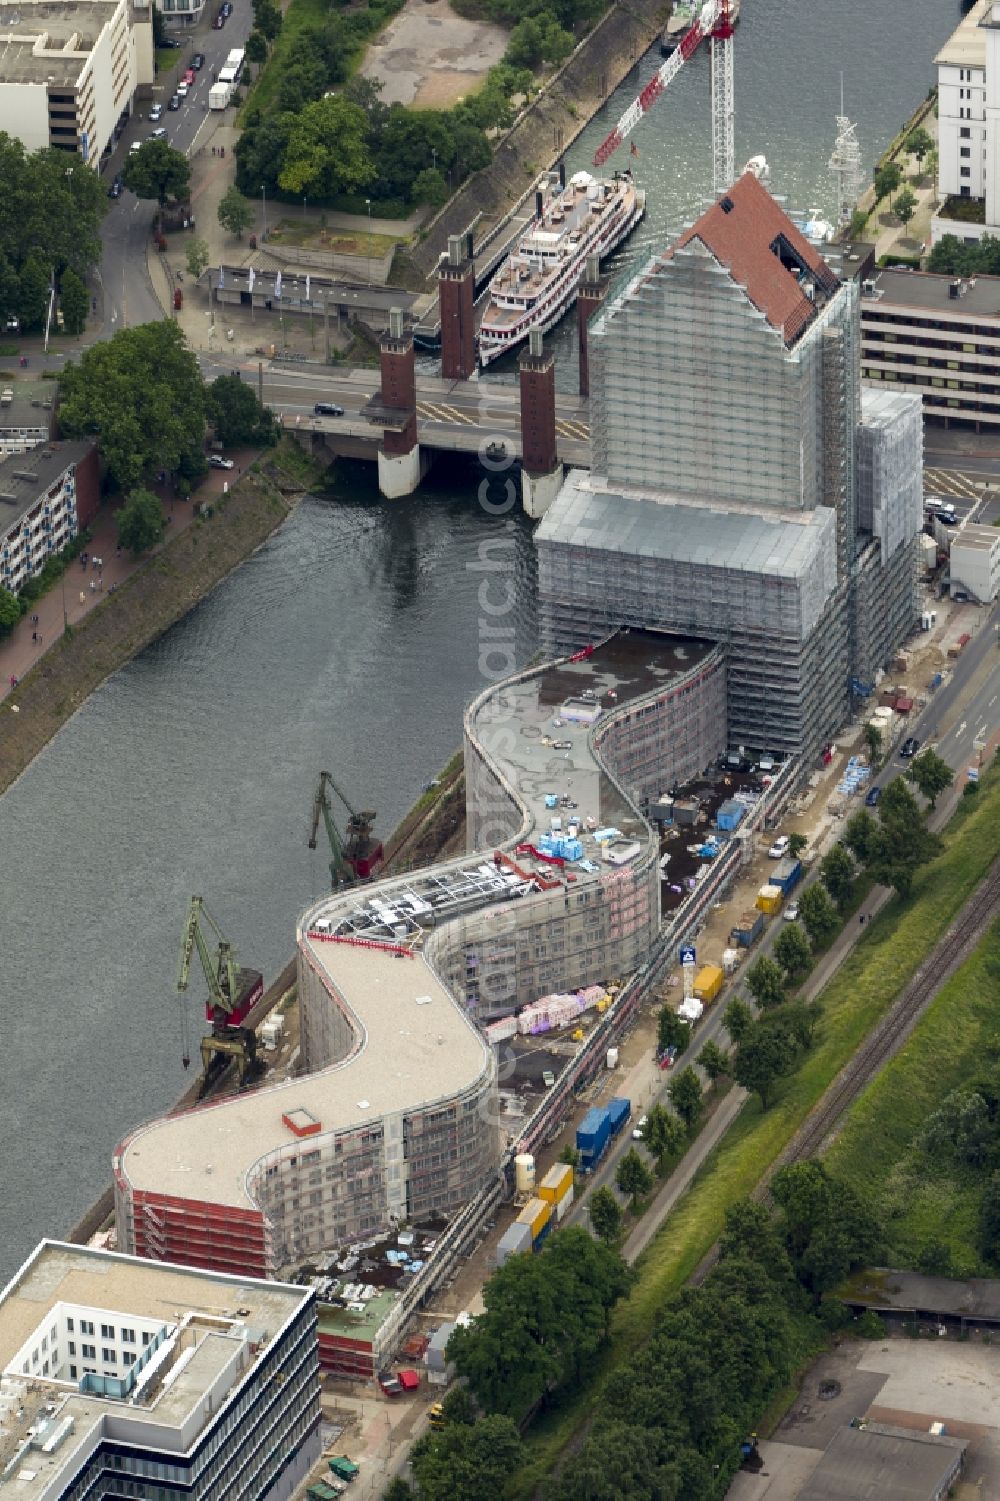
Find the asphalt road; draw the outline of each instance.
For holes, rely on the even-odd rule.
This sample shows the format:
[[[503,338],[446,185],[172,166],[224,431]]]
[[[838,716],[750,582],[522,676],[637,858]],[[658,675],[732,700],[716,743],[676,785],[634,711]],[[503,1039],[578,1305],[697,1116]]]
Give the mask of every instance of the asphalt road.
[[[957,774],[980,760],[975,741],[988,740],[1000,725],[1000,603],[989,612],[984,611],[982,625],[957,662],[950,680],[940,687],[908,729],[924,746],[932,744]],[[684,1191],[740,1108],[744,1092],[733,1089],[683,1159],[671,1179],[628,1240],[629,1260],[637,1255]],[[635,1144],[631,1131],[638,1117],[653,1103],[671,1105],[667,1091],[672,1075],[668,1072],[660,1074],[654,1096],[633,1102],[633,1119],[594,1174],[586,1181],[586,1187],[566,1217],[566,1223],[590,1224],[585,1209],[589,1196],[596,1188],[613,1185],[618,1162]],[[702,1048],[709,1039],[720,1041],[726,1004],[743,987],[741,975],[729,983],[703,1017],[691,1048],[684,1055],[682,1064],[695,1063]],[[896,752],[873,782],[882,787],[907,768]],[[769,954],[783,925],[772,921],[754,952],[755,959]],[[873,915],[884,899],[876,888],[864,910]],[[801,888],[818,879],[818,869],[814,867]],[[655,1063],[651,1059],[650,1070],[655,1079]],[[830,975],[823,973],[820,983],[825,984]]]
[[[231,49],[244,46],[252,21],[248,0],[237,0],[234,12],[221,30],[199,27],[195,33],[176,33],[183,45],[174,52],[177,66],[159,74],[150,99],[163,105],[163,114],[155,128],[166,127],[168,143],[190,156],[209,122],[208,97],[213,71],[218,72]],[[155,205],[125,190],[119,199],[111,202],[102,226],[103,253],[97,277],[103,293],[104,335],[109,337],[120,328],[162,319],[163,311],[154,294],[145,263]],[[131,143],[145,140],[155,126],[148,120],[149,102],[138,106],[101,176],[107,187],[123,169]],[[189,93],[176,112],[166,107],[175,85],[192,55],[200,50],[206,61]]]

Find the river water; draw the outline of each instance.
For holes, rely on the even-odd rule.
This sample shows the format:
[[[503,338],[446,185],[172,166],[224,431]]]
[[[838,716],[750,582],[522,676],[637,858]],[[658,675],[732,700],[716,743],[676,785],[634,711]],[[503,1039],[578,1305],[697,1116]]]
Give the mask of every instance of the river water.
[[[501,625],[514,628],[518,660],[531,654],[534,636],[534,570],[529,528],[522,518],[491,516],[477,503],[478,474],[462,465],[438,469],[417,497],[389,504],[379,501],[371,468],[344,466],[332,496],[305,502],[280,532],[187,618],[100,689],[0,802],[0,1133],[6,1157],[0,1213],[0,1280],[5,1280],[41,1236],[63,1234],[108,1181],[111,1150],[128,1128],[165,1110],[183,1087],[181,1028],[174,980],[180,932],[189,896],[198,891],[247,962],[272,977],[291,951],[295,915],[327,882],[326,856],[306,848],[311,797],[319,769],[330,769],[353,801],[379,809],[379,829],[387,834],[459,743],[462,707],[486,681],[480,662],[481,587],[483,545],[507,543],[486,556],[507,561],[517,603]],[[736,38],[737,162],[763,150],[772,164],[772,189],[805,210],[832,211],[827,170],[843,72],[847,113],[857,120],[866,162],[872,162],[932,82],[931,58],[961,13],[950,0],[746,0]],[[638,177],[648,190],[648,217],[615,262],[618,272],[657,249],[711,187],[708,59],[696,57],[636,133]],[[588,165],[595,146],[660,60],[650,53],[568,154],[570,171]],[[575,381],[572,323],[555,333],[563,385]],[[187,1002],[194,1035],[199,1029],[195,999]]]

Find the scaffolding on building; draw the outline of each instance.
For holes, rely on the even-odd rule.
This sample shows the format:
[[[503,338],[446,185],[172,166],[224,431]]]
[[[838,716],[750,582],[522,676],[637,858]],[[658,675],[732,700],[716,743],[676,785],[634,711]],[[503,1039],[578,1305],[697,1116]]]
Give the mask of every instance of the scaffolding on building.
[[[828,164],[836,185],[836,215],[835,224],[838,229],[850,222],[865,182],[862,154],[855,124],[843,114],[843,99],[841,99],[841,112],[836,118],[837,134],[834,149]]]

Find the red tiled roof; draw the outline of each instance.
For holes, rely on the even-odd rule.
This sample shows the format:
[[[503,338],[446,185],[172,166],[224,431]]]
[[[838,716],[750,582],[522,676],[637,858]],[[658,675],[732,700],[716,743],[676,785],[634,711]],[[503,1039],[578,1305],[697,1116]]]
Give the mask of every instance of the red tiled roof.
[[[728,271],[772,326],[781,331],[787,346],[793,342],[815,314],[815,305],[805,294],[795,274],[784,266],[771,247],[780,235],[808,267],[822,289],[833,290],[839,279],[786,215],[753,173],[748,171],[680,238],[677,249],[697,238]],[[728,212],[721,205],[727,201],[731,206]]]

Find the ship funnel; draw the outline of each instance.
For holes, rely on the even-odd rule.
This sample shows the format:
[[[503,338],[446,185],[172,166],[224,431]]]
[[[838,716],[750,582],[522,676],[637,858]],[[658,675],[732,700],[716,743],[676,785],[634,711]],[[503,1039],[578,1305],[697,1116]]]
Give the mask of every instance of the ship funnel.
[[[533,329],[529,333],[529,355],[534,358],[541,358],[543,351],[543,336],[541,330]]]
[[[454,267],[458,267],[462,264],[463,254],[463,235],[453,235],[448,237],[448,264]]]
[[[403,310],[399,307],[392,307],[389,311],[389,331],[390,337],[394,340],[402,340],[403,336]]]
[[[543,218],[543,193],[539,189],[535,194],[535,217],[540,220]]]
[[[589,283],[597,283],[600,279],[600,257],[596,254],[591,254],[587,256],[586,267],[586,278]]]
[[[474,234],[470,229],[466,234],[466,257],[469,261],[473,261]]]
[[[558,165],[558,172],[560,187],[564,189],[566,185],[566,171],[564,162],[560,161]]]

